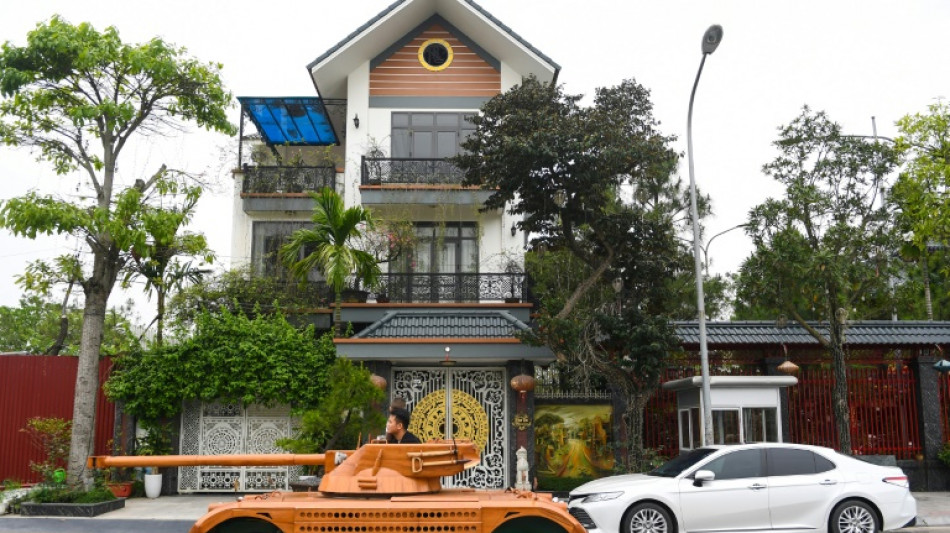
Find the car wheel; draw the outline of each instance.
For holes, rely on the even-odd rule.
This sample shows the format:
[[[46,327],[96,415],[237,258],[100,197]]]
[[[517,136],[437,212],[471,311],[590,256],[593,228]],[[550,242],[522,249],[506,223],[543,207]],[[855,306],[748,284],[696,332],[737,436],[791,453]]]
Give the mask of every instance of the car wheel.
[[[641,503],[630,508],[623,518],[622,525],[622,533],[673,533],[672,521],[669,514],[666,509],[656,504],[650,503]]]
[[[831,515],[830,522],[830,527],[831,533],[880,533],[880,525],[876,513],[869,505],[863,502],[855,500],[852,500],[843,502],[834,508]]]

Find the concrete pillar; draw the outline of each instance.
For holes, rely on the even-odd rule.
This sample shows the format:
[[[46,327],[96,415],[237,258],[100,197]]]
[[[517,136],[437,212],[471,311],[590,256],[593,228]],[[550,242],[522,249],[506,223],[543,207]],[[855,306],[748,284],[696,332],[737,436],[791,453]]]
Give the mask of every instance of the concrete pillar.
[[[781,426],[782,442],[789,442],[790,430],[790,422],[789,395],[787,387],[780,387],[780,403],[779,418]],[[767,357],[763,359],[766,375],[771,376],[785,376],[786,374],[778,370],[778,366],[786,360],[784,357]]]

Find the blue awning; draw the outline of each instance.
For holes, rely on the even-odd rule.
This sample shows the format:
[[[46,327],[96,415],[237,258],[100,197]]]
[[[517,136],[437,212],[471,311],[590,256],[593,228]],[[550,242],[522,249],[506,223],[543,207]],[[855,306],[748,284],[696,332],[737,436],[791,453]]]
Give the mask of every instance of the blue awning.
[[[270,145],[313,146],[339,145],[339,139],[330,120],[325,103],[320,97],[238,97],[243,110],[255,125],[265,142]]]

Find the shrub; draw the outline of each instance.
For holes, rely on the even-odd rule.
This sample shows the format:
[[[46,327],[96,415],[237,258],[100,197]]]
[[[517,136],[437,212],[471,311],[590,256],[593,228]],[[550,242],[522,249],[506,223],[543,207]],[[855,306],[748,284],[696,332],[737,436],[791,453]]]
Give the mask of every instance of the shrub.
[[[937,456],[939,460],[941,460],[946,466],[950,467],[950,440],[944,446],[941,452],[939,452]]]
[[[44,453],[45,460],[38,463],[31,461],[30,468],[41,475],[46,483],[55,483],[60,482],[57,478],[56,471],[66,466],[69,457],[71,434],[71,422],[60,418],[49,418],[35,417],[28,419],[26,427],[20,430],[28,435],[33,445]]]

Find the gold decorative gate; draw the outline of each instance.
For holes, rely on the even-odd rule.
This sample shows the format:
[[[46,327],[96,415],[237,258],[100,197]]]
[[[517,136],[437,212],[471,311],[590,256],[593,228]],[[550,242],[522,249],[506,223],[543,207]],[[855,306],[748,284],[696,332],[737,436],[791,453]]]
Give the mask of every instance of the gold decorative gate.
[[[450,478],[443,479],[443,487],[460,486],[478,488],[504,488],[508,486],[507,477],[506,444],[507,440],[505,370],[498,368],[419,368],[409,369],[393,368],[393,397],[403,397],[412,415],[409,430],[424,441],[431,438],[455,438],[472,440],[480,448],[481,464]]]

